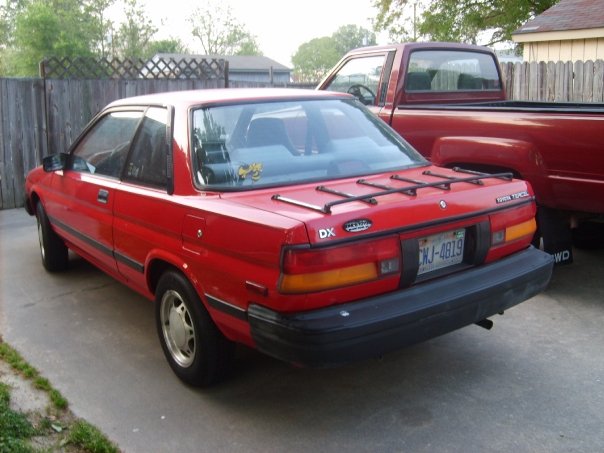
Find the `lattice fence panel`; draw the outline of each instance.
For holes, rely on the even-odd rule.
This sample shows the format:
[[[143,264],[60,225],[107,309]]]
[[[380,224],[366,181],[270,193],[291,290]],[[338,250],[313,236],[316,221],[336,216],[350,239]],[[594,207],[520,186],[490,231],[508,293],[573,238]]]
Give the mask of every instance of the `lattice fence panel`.
[[[68,58],[50,57],[40,62],[40,77],[50,79],[186,79],[203,80],[228,79],[228,63],[223,59],[193,59],[189,58],[177,59],[154,58],[149,60],[135,59],[117,59],[80,57]]]

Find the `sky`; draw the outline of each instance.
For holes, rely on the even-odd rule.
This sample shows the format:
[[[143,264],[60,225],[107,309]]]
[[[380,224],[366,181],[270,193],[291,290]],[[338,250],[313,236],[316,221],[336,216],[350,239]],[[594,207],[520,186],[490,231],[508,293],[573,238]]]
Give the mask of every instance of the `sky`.
[[[371,21],[377,11],[372,5],[372,0],[220,0],[220,4],[230,6],[233,14],[256,39],[260,49],[264,55],[284,65],[291,67],[291,57],[297,50],[300,45],[312,39],[331,35],[341,26],[351,24],[360,26],[372,30]],[[200,43],[189,35],[191,27],[187,20],[190,14],[204,0],[140,0],[145,5],[148,16],[160,30],[154,39],[178,37],[190,47],[193,52],[202,53]],[[380,35],[378,36],[378,44],[386,44]]]

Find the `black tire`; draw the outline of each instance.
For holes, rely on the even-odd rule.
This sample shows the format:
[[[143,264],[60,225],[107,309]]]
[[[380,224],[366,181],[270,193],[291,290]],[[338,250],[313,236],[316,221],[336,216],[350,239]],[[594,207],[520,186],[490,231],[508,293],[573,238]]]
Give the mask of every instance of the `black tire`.
[[[68,249],[63,241],[54,231],[51,226],[41,202],[38,202],[36,206],[36,213],[40,251],[43,265],[48,272],[58,272],[66,270],[68,266]]]
[[[155,298],[157,331],[162,348],[169,364],[176,375],[187,384],[198,387],[206,387],[216,383],[223,379],[229,370],[234,354],[234,343],[227,339],[218,329],[212,320],[192,285],[182,274],[176,271],[168,271],[163,274],[158,283]]]

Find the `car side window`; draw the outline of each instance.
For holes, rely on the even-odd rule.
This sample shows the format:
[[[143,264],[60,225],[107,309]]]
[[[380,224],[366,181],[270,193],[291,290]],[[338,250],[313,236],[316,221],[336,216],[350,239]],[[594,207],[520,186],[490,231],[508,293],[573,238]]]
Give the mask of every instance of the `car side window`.
[[[71,165],[71,170],[90,173],[119,178],[123,169],[131,142],[143,113],[135,111],[129,112],[110,112],[101,118],[78,144],[72,154]]]
[[[124,179],[130,181],[158,187],[167,187],[167,156],[168,144],[166,136],[168,113],[166,108],[151,107],[147,110],[141,127],[134,141],[130,155],[127,161]]]
[[[376,105],[377,101],[378,89],[383,68],[386,63],[386,54],[356,58],[349,60],[342,66],[326,88],[326,90],[331,91],[345,92],[355,95],[364,105]]]

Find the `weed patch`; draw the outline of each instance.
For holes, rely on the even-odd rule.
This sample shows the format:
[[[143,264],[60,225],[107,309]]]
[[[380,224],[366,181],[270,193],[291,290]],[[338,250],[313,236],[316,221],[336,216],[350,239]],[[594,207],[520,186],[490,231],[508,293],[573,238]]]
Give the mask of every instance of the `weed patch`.
[[[37,370],[26,362],[19,353],[0,339],[0,359],[8,364],[15,370],[14,375],[24,382],[28,379],[32,385],[26,388],[34,388],[47,394],[50,404],[46,409],[46,415],[38,412],[25,414],[11,408],[11,395],[12,387],[6,383],[0,382],[0,453],[47,453],[58,452],[97,453],[118,453],[119,449],[104,436],[97,428],[82,420],[76,420],[72,414],[67,410],[68,402],[50,383],[47,379],[41,376]],[[0,377],[4,374],[0,370]]]

